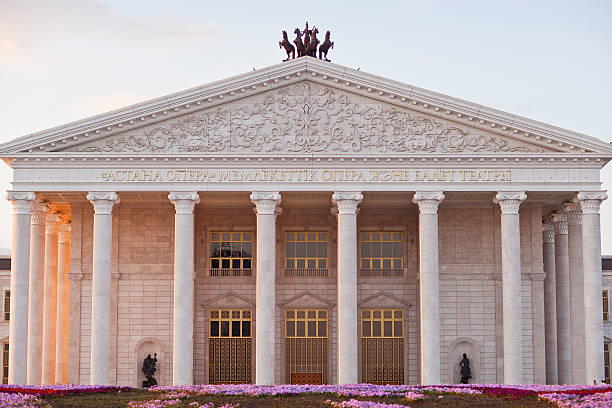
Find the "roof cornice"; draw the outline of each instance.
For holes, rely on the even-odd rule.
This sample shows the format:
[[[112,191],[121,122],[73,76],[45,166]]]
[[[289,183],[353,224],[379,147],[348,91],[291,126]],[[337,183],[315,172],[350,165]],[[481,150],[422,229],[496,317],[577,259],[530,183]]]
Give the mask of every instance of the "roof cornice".
[[[539,122],[498,110],[416,87],[339,65],[309,57],[300,58],[168,95],[21,137],[0,145],[0,156],[12,157],[19,152],[44,152],[63,145],[77,144],[132,129],[174,116],[216,105],[307,78],[322,83],[328,82],[330,86],[338,86],[385,101],[401,105],[450,120],[464,122],[472,126],[486,129],[532,143],[577,153],[592,152],[608,155],[612,159],[612,146],[596,138]]]

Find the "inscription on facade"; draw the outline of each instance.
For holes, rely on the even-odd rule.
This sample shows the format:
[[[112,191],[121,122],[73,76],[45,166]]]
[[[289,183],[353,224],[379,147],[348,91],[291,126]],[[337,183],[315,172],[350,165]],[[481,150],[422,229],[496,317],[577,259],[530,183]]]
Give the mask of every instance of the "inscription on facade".
[[[220,168],[215,170],[207,169],[123,169],[101,171],[100,180],[110,182],[234,182],[240,183],[249,182],[304,182],[308,183],[329,182],[483,182],[511,182],[511,170],[507,169],[224,169]]]

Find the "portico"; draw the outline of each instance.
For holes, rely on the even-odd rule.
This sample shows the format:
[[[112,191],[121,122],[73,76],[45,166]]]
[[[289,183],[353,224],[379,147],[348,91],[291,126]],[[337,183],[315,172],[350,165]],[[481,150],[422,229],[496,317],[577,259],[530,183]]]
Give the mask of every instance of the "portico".
[[[339,383],[369,382],[438,384],[457,381],[458,356],[466,352],[473,362],[474,383],[589,383],[603,376],[599,205],[605,198],[598,172],[612,157],[612,147],[595,139],[490,109],[398,83],[307,57],[216,83],[23,138],[0,146],[0,153],[14,170],[13,189],[7,197],[14,205],[11,313],[11,349],[10,372],[13,383],[57,382],[134,385],[140,359],[148,353],[158,352],[160,384],[229,382],[282,383],[308,381]],[[43,281],[44,295],[37,301],[32,293]],[[582,365],[571,356],[584,356]]]

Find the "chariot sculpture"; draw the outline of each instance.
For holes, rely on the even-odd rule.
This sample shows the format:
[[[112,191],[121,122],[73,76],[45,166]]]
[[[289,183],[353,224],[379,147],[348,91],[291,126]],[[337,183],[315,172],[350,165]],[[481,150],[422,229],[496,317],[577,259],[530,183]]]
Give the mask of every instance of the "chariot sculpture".
[[[334,43],[330,38],[332,33],[328,30],[325,35],[325,39],[322,44],[316,35],[320,33],[317,27],[309,28],[308,22],[306,22],[304,30],[297,28],[293,31],[296,36],[292,44],[289,39],[287,32],[283,30],[282,35],[283,39],[279,43],[279,48],[284,48],[287,54],[287,58],[283,60],[283,62],[296,58],[296,51],[297,53],[297,57],[309,56],[317,58],[317,49],[318,51],[318,58],[327,61],[332,61],[327,58],[328,51],[334,47]]]

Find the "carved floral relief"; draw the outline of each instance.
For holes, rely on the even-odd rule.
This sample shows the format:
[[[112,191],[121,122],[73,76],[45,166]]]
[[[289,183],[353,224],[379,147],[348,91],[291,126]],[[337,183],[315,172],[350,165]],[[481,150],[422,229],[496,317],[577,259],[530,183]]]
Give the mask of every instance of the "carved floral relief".
[[[252,102],[239,101],[110,137],[75,147],[78,152],[114,152],[179,153],[196,152],[209,153],[218,152],[253,153],[415,153],[507,152],[530,152],[539,151],[535,147],[507,141],[503,138],[481,133],[470,133],[468,128],[447,125],[433,117],[374,101],[364,104],[362,98],[335,89],[305,81],[267,93]]]

